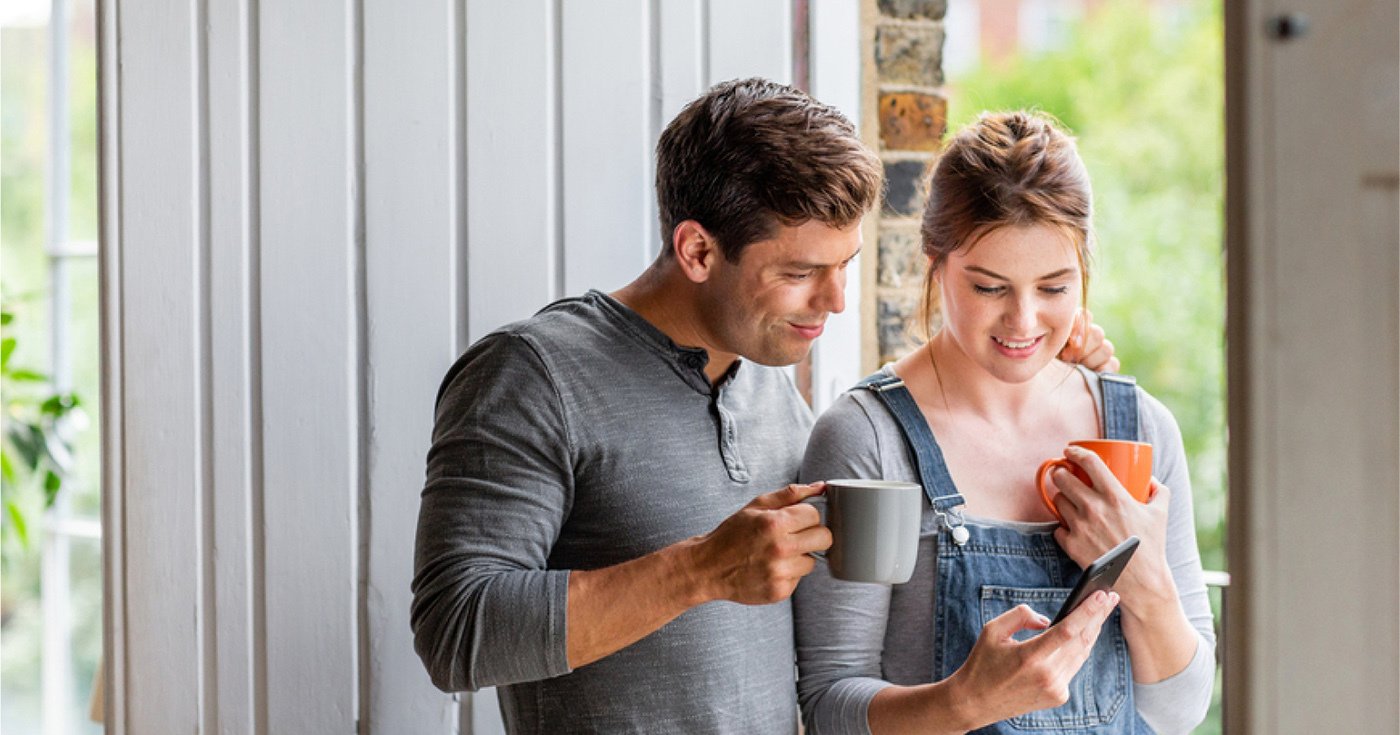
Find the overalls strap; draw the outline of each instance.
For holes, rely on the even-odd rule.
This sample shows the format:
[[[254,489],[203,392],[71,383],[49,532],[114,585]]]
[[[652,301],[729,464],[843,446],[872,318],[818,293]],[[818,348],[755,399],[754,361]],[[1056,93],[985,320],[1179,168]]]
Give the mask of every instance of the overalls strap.
[[[1135,377],[1108,373],[1102,373],[1100,377],[1103,407],[1103,430],[1105,439],[1137,441],[1139,436],[1138,405]]]
[[[856,387],[869,390],[878,397],[898,423],[915,459],[922,485],[933,509],[942,515],[965,503],[964,498],[956,492],[941,452],[932,432],[916,402],[899,377],[880,372],[861,381]]]

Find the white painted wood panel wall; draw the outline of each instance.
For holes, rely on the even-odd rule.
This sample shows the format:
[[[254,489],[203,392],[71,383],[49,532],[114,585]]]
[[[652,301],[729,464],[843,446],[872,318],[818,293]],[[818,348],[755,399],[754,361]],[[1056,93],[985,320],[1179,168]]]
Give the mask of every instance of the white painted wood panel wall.
[[[183,732],[448,733],[499,729],[490,696],[460,701],[433,689],[412,650],[408,614],[412,543],[435,392],[445,368],[473,340],[562,296],[621,286],[653,257],[659,244],[651,182],[655,139],[666,120],[713,81],[754,74],[789,82],[793,63],[792,0],[496,0],[377,2],[102,2],[103,295],[108,702],[113,733]],[[812,91],[859,120],[859,0],[822,0],[810,9]],[[819,344],[814,367],[817,404],[859,377],[859,321],[848,312]],[[848,304],[860,303],[852,275]]]

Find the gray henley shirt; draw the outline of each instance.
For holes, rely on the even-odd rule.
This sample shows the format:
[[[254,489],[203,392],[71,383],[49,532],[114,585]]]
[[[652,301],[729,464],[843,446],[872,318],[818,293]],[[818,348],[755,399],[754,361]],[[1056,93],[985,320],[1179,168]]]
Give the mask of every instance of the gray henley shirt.
[[[507,728],[520,733],[624,732],[791,733],[796,730],[793,635],[789,602],[758,607],[715,601],[692,609],[637,643],[591,664],[570,671],[566,658],[568,570],[612,566],[709,531],[755,496],[794,482],[813,418],[784,371],[741,360],[713,387],[704,375],[705,351],[678,346],[637,314],[603,293],[558,302],[475,343],[450,369],[440,390],[417,531],[411,619],[417,651],[437,686],[450,692],[498,685]]]

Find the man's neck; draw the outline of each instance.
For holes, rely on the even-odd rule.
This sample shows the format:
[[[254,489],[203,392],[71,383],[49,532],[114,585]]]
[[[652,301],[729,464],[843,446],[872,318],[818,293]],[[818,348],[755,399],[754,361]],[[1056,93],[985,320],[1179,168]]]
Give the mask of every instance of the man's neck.
[[[686,278],[673,264],[658,260],[628,285],[609,295],[635,312],[679,346],[705,349],[708,359],[704,372],[712,385],[727,372],[738,356],[715,349],[708,334],[696,294],[697,285]]]

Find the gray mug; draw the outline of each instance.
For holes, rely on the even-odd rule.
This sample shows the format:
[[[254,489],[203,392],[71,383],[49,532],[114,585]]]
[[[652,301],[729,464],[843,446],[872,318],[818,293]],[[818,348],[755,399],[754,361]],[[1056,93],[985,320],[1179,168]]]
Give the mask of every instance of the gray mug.
[[[866,479],[838,479],[826,481],[826,523],[833,536],[833,543],[825,555],[832,575],[843,580],[889,584],[903,584],[911,578],[917,554],[922,506],[922,487],[917,483]]]

